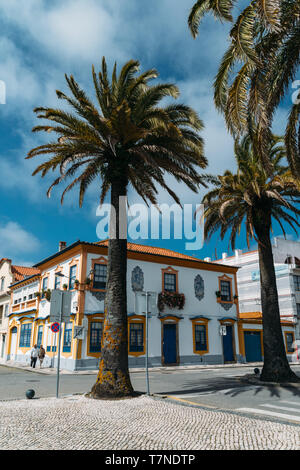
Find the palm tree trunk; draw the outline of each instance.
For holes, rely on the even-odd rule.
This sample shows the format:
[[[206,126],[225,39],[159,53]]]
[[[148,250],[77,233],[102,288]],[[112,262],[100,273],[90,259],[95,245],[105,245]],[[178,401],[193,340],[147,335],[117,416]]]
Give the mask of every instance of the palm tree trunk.
[[[121,213],[122,210],[119,205],[119,196],[126,196],[126,182],[119,180],[113,183],[111,187],[111,204],[115,211],[115,221],[112,211],[110,218],[110,230],[112,230],[112,224],[115,224],[115,238],[110,237],[108,251],[108,265],[107,284],[105,304],[105,314],[102,343],[102,348],[98,374],[96,382],[91,391],[90,396],[94,398],[118,398],[135,395],[130,379],[128,367],[128,337],[127,314],[127,295],[126,284],[127,262],[127,239],[120,239],[119,234],[119,224],[120,216],[127,216]]]
[[[296,374],[291,370],[286,354],[284,344],[280,320],[280,314],[275,271],[272,248],[270,237],[271,216],[264,208],[255,218],[255,230],[259,241],[258,245],[261,289],[262,318],[263,324],[264,363],[260,379],[267,382],[294,382],[300,380]]]

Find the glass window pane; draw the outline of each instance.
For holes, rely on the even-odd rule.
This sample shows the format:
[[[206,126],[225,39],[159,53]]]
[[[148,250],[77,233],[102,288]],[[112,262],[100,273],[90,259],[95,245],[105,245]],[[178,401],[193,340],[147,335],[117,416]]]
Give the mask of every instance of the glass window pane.
[[[165,291],[176,292],[176,275],[174,274],[164,273],[164,289]]]
[[[74,289],[75,285],[76,275],[76,265],[70,268],[69,281],[69,289]]]
[[[231,299],[231,283],[228,281],[221,281],[220,288],[221,286],[221,300],[226,301],[230,301]]]
[[[103,322],[92,322],[90,326],[90,346],[89,348],[90,352],[101,352],[101,344],[103,329]]]
[[[94,264],[94,270],[93,287],[96,289],[106,289],[107,268],[107,265],[101,264]]]
[[[195,325],[195,347],[196,351],[206,351],[207,349],[206,327],[205,325],[204,325]]]
[[[142,323],[130,323],[129,340],[129,351],[132,352],[143,352],[144,350],[144,324]]]

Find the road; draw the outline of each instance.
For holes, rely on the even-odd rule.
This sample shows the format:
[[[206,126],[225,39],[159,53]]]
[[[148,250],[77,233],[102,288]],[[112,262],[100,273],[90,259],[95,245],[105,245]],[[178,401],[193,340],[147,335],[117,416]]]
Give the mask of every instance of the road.
[[[253,367],[243,368],[185,369],[158,369],[150,372],[150,393],[158,394],[183,404],[233,411],[249,416],[259,417],[296,424],[300,424],[300,386],[289,387],[250,385],[241,382],[241,377],[248,373],[253,373]],[[56,374],[48,375],[35,372],[0,366],[0,400],[20,399],[25,397],[25,391],[30,388],[34,389],[36,398],[55,397],[56,393]],[[96,374],[84,375],[76,374],[60,375],[60,396],[87,393],[95,382]],[[136,391],[145,392],[145,372],[131,372],[131,380]],[[293,366],[294,371],[300,375],[300,366]]]

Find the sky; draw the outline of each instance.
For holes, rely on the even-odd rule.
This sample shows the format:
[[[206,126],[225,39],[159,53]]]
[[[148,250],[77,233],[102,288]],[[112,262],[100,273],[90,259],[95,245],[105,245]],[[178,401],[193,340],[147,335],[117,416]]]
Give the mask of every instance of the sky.
[[[215,174],[223,173],[225,169],[235,169],[233,142],[226,129],[223,118],[214,108],[212,87],[219,63],[227,46],[229,25],[217,23],[211,16],[203,21],[198,38],[193,40],[187,26],[187,17],[194,0],[153,0],[149,2],[138,0],[16,0],[0,0],[0,80],[6,84],[6,103],[0,105],[1,138],[0,155],[0,258],[8,257],[13,259],[14,264],[32,265],[58,251],[58,241],[66,241],[68,245],[79,239],[94,242],[98,240],[97,229],[99,218],[96,213],[100,191],[100,180],[92,185],[88,191],[83,207],[78,208],[78,196],[75,190],[60,205],[60,196],[63,188],[56,188],[49,199],[45,194],[53,179],[52,174],[42,179],[39,175],[32,177],[33,170],[43,161],[42,157],[29,160],[25,159],[28,151],[46,141],[47,137],[32,132],[33,126],[40,124],[32,110],[36,107],[61,107],[55,94],[56,89],[66,92],[65,74],[73,74],[78,83],[86,90],[90,97],[94,97],[91,73],[92,65],[99,69],[104,55],[110,68],[116,60],[119,70],[126,61],[133,59],[140,61],[142,71],[155,67],[159,73],[158,82],[171,82],[179,86],[180,96],[177,101],[192,106],[206,125],[202,133],[205,144],[205,154],[209,164],[205,172]],[[185,253],[201,258],[221,256],[223,251],[228,251],[228,241],[221,242],[217,235],[210,241],[205,241],[202,248]],[[184,186],[170,179],[170,184],[180,197],[182,203],[195,205],[201,202],[205,190],[201,189],[199,194],[194,194]],[[169,248],[184,253],[186,240],[160,240],[136,240],[136,242]],[[288,110],[282,107],[276,118],[275,127],[279,129],[283,127]],[[172,203],[165,191],[159,190],[159,203]],[[243,232],[237,242],[237,248],[247,248]],[[129,192],[129,204],[140,202],[138,196]]]

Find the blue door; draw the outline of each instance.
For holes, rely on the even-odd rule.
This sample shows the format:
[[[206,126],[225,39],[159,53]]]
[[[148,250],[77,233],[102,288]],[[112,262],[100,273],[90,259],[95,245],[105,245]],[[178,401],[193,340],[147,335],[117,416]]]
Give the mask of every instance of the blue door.
[[[261,339],[261,333],[259,332],[249,331],[251,332],[244,332],[244,339],[245,349],[246,361],[249,362],[261,362],[262,360]]]
[[[223,336],[223,344],[224,362],[235,362],[233,346],[233,329],[232,325],[226,325],[226,335]]]
[[[163,351],[164,363],[165,365],[172,364],[177,364],[177,357],[176,334],[176,324],[164,324],[163,327]]]

